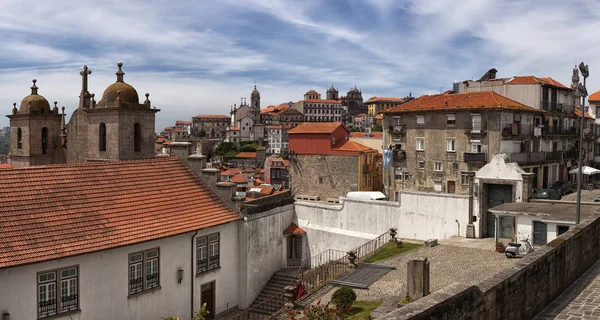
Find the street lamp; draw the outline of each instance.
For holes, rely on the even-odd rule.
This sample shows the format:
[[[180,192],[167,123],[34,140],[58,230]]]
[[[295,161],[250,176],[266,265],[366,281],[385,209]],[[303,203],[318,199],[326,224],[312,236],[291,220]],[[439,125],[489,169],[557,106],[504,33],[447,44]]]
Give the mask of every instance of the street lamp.
[[[585,98],[587,97],[586,80],[589,75],[589,67],[582,62],[579,65],[579,69],[583,77],[583,85],[579,82],[578,89],[579,93],[582,97],[581,114],[580,134],[579,149],[578,172],[577,197],[576,214],[576,224],[580,223],[581,196],[582,178],[583,151],[584,129]]]

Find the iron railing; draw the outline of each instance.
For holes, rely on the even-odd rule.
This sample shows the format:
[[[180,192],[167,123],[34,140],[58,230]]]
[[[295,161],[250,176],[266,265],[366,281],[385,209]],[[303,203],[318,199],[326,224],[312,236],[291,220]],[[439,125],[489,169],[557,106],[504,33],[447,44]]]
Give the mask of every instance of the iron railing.
[[[349,253],[353,253],[356,256],[355,265],[371,256],[392,239],[389,230],[387,232],[364,244],[359,246],[348,252],[332,249],[327,250],[314,256],[309,259],[303,260],[295,280],[291,281],[289,285],[295,284],[298,280],[303,288],[303,297],[309,296],[325,286],[351,269],[349,258]],[[235,320],[256,320],[271,319],[282,313],[286,300],[285,296],[286,291],[282,290],[271,297],[235,315],[228,319]]]
[[[281,291],[253,306],[233,316],[228,319],[235,320],[258,320],[271,319],[275,315],[282,311],[286,301],[285,294],[286,292],[285,289]],[[297,275],[294,278],[288,285],[292,285],[295,284],[302,273],[302,268],[299,268]]]
[[[502,135],[504,136],[508,136],[525,135],[523,136],[533,135],[535,126],[532,124],[522,124],[518,122],[503,122],[501,125],[502,131]]]
[[[466,122],[465,127],[467,133],[470,133],[475,134],[480,133],[487,132],[488,127],[487,126],[487,122],[479,121],[468,121],[470,122]]]
[[[469,163],[487,163],[487,154],[485,153],[473,153],[465,152],[463,156],[464,158],[464,162]]]

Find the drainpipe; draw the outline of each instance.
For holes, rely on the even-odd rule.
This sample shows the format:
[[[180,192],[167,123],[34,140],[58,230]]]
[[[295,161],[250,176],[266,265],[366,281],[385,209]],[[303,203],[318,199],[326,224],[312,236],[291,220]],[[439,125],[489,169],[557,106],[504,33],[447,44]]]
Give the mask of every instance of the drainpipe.
[[[193,235],[192,234],[191,241],[191,267],[190,271],[191,297],[191,316],[193,319],[194,315],[194,310],[193,306],[194,298],[194,289],[193,285],[194,281],[194,274],[193,270],[194,264],[194,238],[197,234],[198,233],[197,229]]]

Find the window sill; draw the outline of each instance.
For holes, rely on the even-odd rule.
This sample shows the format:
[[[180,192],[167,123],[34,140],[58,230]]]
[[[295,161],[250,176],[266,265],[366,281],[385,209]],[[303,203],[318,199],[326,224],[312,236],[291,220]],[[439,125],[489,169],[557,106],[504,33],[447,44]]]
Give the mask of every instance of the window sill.
[[[456,150],[452,150],[451,152],[451,150],[447,150],[447,153],[456,153]]]
[[[68,316],[82,312],[81,311],[81,309],[78,309],[74,310],[58,314],[50,316],[43,317],[39,317],[36,319],[41,320],[48,320],[60,318]]]
[[[424,152],[424,150],[415,150],[418,152]]]
[[[161,288],[160,284],[159,286],[155,287],[156,288],[148,289],[143,291],[128,295],[128,299],[138,297],[143,295],[149,293],[160,290]]]
[[[220,266],[213,268],[206,271],[201,272],[197,272],[196,275],[196,277],[202,276],[211,272],[217,271],[221,269],[221,266]]]

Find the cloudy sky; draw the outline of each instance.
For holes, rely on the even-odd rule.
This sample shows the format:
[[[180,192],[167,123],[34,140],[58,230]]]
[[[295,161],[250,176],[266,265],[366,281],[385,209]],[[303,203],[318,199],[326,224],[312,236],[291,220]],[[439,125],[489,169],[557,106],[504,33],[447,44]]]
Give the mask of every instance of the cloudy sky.
[[[322,93],[332,84],[343,93],[356,85],[366,98],[376,95],[402,97],[411,92],[415,96],[449,90],[453,81],[478,78],[491,67],[498,69],[498,77],[518,75],[550,76],[568,86],[574,64],[584,61],[590,65],[589,92],[600,90],[600,0],[517,0],[511,1],[489,0],[381,0],[317,1],[311,0],[139,1],[129,0],[111,1],[57,1],[0,0],[0,105],[6,114],[30,92],[31,79],[38,79],[39,92],[51,102],[57,101],[71,111],[76,107],[81,84],[79,70],[86,63],[93,72],[90,78],[90,91],[99,96],[108,85],[115,81],[116,62],[124,61],[125,80],[136,88],[141,97],[148,91],[154,105],[161,109],[157,119],[157,131],[179,119],[187,119],[196,114],[226,114],[230,106],[249,96],[255,82],[261,93],[263,106],[302,99],[303,92],[314,89]],[[8,126],[8,119],[3,117],[0,126]]]

